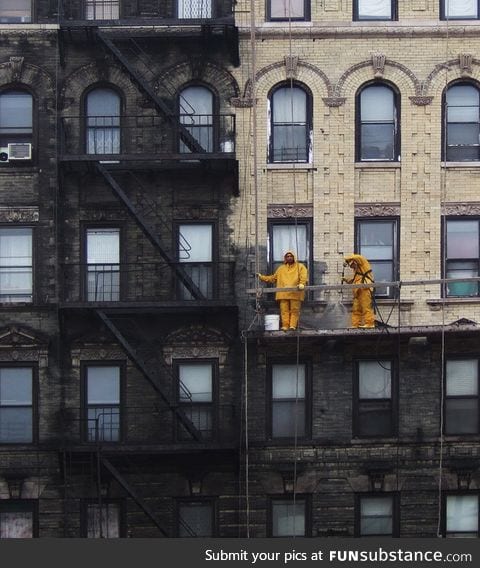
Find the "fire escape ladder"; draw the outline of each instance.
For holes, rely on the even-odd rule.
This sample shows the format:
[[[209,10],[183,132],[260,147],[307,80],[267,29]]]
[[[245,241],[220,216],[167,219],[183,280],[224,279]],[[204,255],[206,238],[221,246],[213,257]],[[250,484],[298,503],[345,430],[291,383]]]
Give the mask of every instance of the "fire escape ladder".
[[[147,237],[152,243],[162,257],[174,272],[177,277],[185,287],[195,300],[204,300],[205,297],[200,290],[180,264],[173,259],[164,249],[162,244],[156,233],[136,208],[131,200],[111,174],[102,164],[97,163],[96,167],[107,182],[116,196],[127,208],[129,212]]]
[[[164,530],[156,516],[149,506],[145,502],[137,493],[120,473],[107,458],[101,457],[100,459],[102,464],[112,475],[116,480],[125,490],[135,502],[151,520],[159,530],[164,537],[169,537],[169,534]]]
[[[178,133],[181,141],[183,142],[190,152],[202,154],[207,153],[198,141],[180,121],[180,117],[178,113],[173,112],[171,108],[159,97],[144,75],[143,75],[133,66],[129,60],[115,44],[112,40],[107,37],[99,30],[97,30],[97,36],[105,47],[111,52],[127,71],[140,89],[153,101],[157,110],[165,116],[172,124]],[[188,159],[188,153],[186,153],[185,159]]]
[[[128,341],[111,319],[101,310],[95,310],[102,321],[115,337],[126,352],[129,357],[139,370],[152,386],[169,409],[193,438],[196,441],[202,441],[202,434],[194,425],[178,405],[175,404],[168,398],[160,387],[156,378],[134,348]]]

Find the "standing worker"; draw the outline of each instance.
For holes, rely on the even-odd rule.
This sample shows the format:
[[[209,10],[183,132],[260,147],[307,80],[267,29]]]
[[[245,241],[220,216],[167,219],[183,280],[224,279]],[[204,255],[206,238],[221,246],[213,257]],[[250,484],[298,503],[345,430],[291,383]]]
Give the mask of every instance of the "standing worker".
[[[353,328],[375,328],[375,320],[373,306],[373,288],[353,288],[353,301],[351,322]],[[344,257],[345,265],[349,266],[354,272],[353,277],[349,279],[342,277],[342,281],[351,284],[366,284],[374,282],[374,278],[369,261],[364,256],[357,254],[351,254]]]
[[[305,296],[304,289],[308,279],[308,272],[306,267],[301,263],[296,261],[295,254],[291,251],[287,251],[284,256],[284,264],[279,267],[273,275],[267,275],[257,274],[258,278],[264,282],[274,284],[278,288],[291,288],[295,287],[299,291],[282,291],[276,292],[275,298],[279,303],[281,322],[281,329],[284,331],[297,329],[300,313],[300,308]]]

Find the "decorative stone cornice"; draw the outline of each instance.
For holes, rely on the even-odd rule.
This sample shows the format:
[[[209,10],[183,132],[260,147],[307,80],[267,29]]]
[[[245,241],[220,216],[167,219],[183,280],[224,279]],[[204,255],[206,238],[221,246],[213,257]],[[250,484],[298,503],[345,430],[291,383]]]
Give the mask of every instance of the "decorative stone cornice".
[[[426,106],[431,104],[433,100],[434,96],[410,96],[409,98],[414,105],[419,106]]]
[[[0,361],[5,362],[19,362],[23,361],[36,362],[40,368],[46,368],[48,364],[48,340],[45,338],[25,328],[11,326],[0,331]]]
[[[375,217],[400,216],[400,204],[396,203],[364,203],[362,204],[356,204],[354,208],[354,213],[356,217]]]
[[[227,342],[231,339],[214,328],[205,328],[201,326],[191,326],[178,329],[173,332],[165,339],[163,352],[165,361],[168,365],[172,365],[173,359],[218,359],[220,365],[224,365],[226,361],[228,350]]]
[[[121,350],[118,346],[99,345],[94,347],[78,348],[72,349],[71,352],[72,367],[79,367],[81,361],[117,361],[122,362],[126,360],[125,352]]]
[[[444,203],[442,206],[442,215],[463,216],[476,216],[480,215],[480,202],[455,202],[457,203],[451,202],[453,203]]]
[[[272,204],[267,206],[267,214],[269,218],[308,218],[313,217],[313,204],[296,204],[280,205]]]
[[[33,207],[0,207],[0,223],[6,223],[10,222],[15,223],[33,223],[39,221],[39,212],[38,207],[31,206]]]
[[[334,96],[332,97],[323,97],[322,99],[326,106],[331,107],[339,107],[346,103],[346,98],[344,97],[338,97]]]
[[[230,103],[233,107],[238,108],[248,108],[253,107],[255,100],[254,98],[250,97],[234,97],[230,99]]]

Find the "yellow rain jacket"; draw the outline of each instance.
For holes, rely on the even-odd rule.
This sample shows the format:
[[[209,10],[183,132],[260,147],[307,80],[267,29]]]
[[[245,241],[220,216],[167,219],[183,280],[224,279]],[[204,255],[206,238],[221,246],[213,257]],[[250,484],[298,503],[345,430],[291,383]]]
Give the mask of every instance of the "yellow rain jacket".
[[[305,286],[308,280],[308,272],[306,266],[296,260],[295,254],[291,251],[287,251],[284,256],[289,253],[294,256],[294,263],[290,265],[285,262],[277,269],[273,275],[265,275],[259,274],[259,279],[264,282],[273,284],[278,288],[296,288],[299,284]],[[276,300],[296,300],[303,301],[305,295],[304,291],[287,291],[283,292],[276,292],[275,297]]]
[[[350,266],[352,261],[355,261],[357,264],[357,268],[354,275],[352,279],[348,279],[348,283],[353,284],[366,284],[370,282],[374,282],[374,279],[370,263],[364,256],[357,254],[350,254],[345,257],[345,262]],[[373,291],[373,288],[358,288],[353,290],[354,294],[357,292],[364,290],[369,290]]]

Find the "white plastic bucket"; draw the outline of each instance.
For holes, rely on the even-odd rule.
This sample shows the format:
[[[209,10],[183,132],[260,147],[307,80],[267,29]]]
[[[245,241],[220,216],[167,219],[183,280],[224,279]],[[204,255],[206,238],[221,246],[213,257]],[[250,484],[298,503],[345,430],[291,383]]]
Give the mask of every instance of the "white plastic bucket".
[[[280,318],[278,314],[272,315],[274,314],[270,315],[265,315],[264,318],[264,327],[266,331],[272,331],[279,330],[279,328]]]

